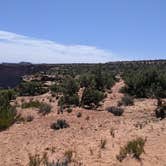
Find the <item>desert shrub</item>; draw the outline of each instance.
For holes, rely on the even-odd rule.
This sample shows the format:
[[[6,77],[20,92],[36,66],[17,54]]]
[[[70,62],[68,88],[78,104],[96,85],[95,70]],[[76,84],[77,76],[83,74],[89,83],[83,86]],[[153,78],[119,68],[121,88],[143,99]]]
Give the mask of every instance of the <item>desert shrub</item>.
[[[65,150],[64,157],[67,163],[70,163],[72,160],[73,154],[73,150],[67,150],[66,152]]]
[[[41,83],[37,82],[23,82],[19,85],[18,89],[20,96],[33,96],[42,94],[46,92],[47,90],[43,88]]]
[[[114,107],[109,107],[106,109],[107,111],[112,113],[113,115],[117,116],[121,116],[123,114],[124,110],[123,109],[119,107],[115,107],[113,106]]]
[[[81,112],[78,112],[76,116],[79,118],[82,116]]]
[[[65,110],[69,113],[71,113],[72,112],[72,108],[68,108]]]
[[[98,103],[104,99],[104,93],[100,91],[94,89],[88,88],[86,88],[83,93],[81,101],[81,103],[84,107],[86,106],[90,106],[88,107],[93,108],[95,104],[96,107],[97,106],[100,104]]]
[[[22,103],[22,107],[23,109],[26,108],[39,108],[41,104],[41,102],[40,102],[36,100],[37,101],[31,101]]]
[[[126,96],[122,97],[121,101],[119,101],[118,105],[121,106],[122,105],[126,106],[130,106],[134,104],[134,102],[133,97],[132,97],[128,95],[124,95]]]
[[[53,84],[50,88],[51,91],[53,95],[57,93],[62,93],[64,91],[62,85],[56,84],[57,83]]]
[[[155,111],[155,114],[157,118],[159,118],[164,119],[166,116],[166,103],[162,103],[162,101],[158,100],[158,106]]]
[[[76,94],[75,94],[71,96],[65,96],[65,100],[66,104],[73,105],[74,105],[78,106],[79,104],[79,96]]]
[[[67,128],[69,127],[69,124],[65,121],[67,120],[62,119],[58,119],[57,122],[56,122],[51,125],[51,129],[57,130]]]
[[[166,97],[166,83],[165,85],[166,79],[166,73],[162,71],[155,67],[151,67],[147,68],[139,68],[138,70],[134,71],[135,70],[130,70],[130,72],[126,72],[123,77],[125,81],[126,85],[125,89],[123,89],[125,92],[135,96],[139,98],[144,97],[159,97],[163,98]]]
[[[7,107],[9,104],[10,100],[12,100],[16,98],[16,92],[14,90],[10,89],[8,90],[0,90],[0,107]]]
[[[30,154],[29,157],[29,161],[28,165],[31,166],[40,166],[42,162],[42,160],[38,154],[35,154],[34,156]]]
[[[63,84],[62,84],[64,97],[66,95],[71,95],[71,96],[77,93],[79,89],[79,87],[75,79],[74,79],[70,77],[68,78],[66,78],[66,80],[64,80]]]
[[[139,159],[140,159],[140,155],[144,152],[144,148],[145,140],[141,138],[136,138],[138,139],[135,139],[131,141],[128,142],[127,145],[126,145],[120,149],[120,152],[118,156],[117,154],[117,159],[120,161],[122,161],[127,155],[128,154],[133,156],[134,158]]]
[[[69,166],[67,165],[63,165],[61,164],[65,164],[65,162],[61,162],[57,161],[59,162],[53,162],[55,161],[50,162],[48,159],[48,157],[47,153],[45,153],[41,156],[38,154],[33,155],[29,154],[29,161],[28,166]]]
[[[80,87],[85,87],[86,88],[91,87],[95,87],[95,84],[94,75],[90,74],[85,74],[81,75],[79,79],[80,83]]]
[[[6,107],[0,107],[0,131],[3,130],[4,130],[11,126],[16,120],[16,109],[13,107],[9,105]]]
[[[17,113],[15,107],[11,106],[10,104],[10,100],[15,99],[15,91],[11,90],[0,90],[0,131],[3,130],[4,130],[11,126],[16,120],[16,115]]]
[[[96,89],[100,91],[105,91],[103,90],[109,89],[113,86],[115,82],[115,78],[113,74],[102,69],[101,65],[97,65],[91,73],[87,73],[80,76],[79,81],[80,81],[80,85],[81,87],[90,88]]]
[[[45,115],[51,112],[51,106],[49,104],[45,103],[41,103],[39,109],[39,113],[42,113],[40,114]]]
[[[74,105],[78,106],[79,104],[79,96],[76,94],[74,94],[70,96],[69,95],[61,96],[61,97],[58,102],[59,107],[60,106],[65,105]]]

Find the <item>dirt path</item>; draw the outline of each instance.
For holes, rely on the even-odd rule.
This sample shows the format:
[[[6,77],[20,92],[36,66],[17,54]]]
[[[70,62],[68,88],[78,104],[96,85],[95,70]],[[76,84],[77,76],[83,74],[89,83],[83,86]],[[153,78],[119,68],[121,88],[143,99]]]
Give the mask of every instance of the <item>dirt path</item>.
[[[120,101],[123,95],[123,94],[119,92],[120,90],[124,85],[124,81],[121,79],[119,82],[115,83],[116,84],[112,87],[111,92],[112,93],[108,93],[107,96],[107,97],[104,102],[103,106],[103,110],[105,110],[107,107],[112,106],[117,106],[118,101]]]

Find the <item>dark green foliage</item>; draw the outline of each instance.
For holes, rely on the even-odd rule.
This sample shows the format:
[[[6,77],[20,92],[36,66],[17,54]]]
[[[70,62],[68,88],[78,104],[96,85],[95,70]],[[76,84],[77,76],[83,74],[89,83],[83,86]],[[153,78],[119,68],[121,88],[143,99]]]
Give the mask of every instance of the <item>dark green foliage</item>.
[[[68,95],[63,96],[59,99],[58,104],[60,106],[67,106],[74,105],[78,106],[79,104],[79,98],[77,94],[74,94],[70,96]]]
[[[102,69],[101,65],[100,65],[96,67],[96,70],[95,68],[93,75],[94,73],[94,81],[95,89],[100,90],[98,91],[103,91],[107,89],[109,89],[113,86],[115,82],[115,78],[112,73],[108,72],[107,72],[103,70]]]
[[[126,106],[130,106],[134,104],[134,102],[133,97],[132,97],[128,95],[124,95],[126,96],[122,97],[121,101],[117,104],[120,106],[122,105]]]
[[[124,110],[123,109],[119,107],[115,107],[113,106],[114,107],[109,107],[108,106],[107,111],[112,113],[113,115],[117,116],[121,116],[123,114]]]
[[[47,90],[43,88],[41,83],[37,82],[23,82],[19,85],[18,89],[20,96],[33,96],[42,94],[46,92]]]
[[[67,128],[69,127],[69,124],[65,121],[67,120],[59,119],[58,118],[57,122],[56,122],[51,125],[51,129],[57,130]]]
[[[84,88],[91,87],[95,87],[94,75],[90,74],[84,74],[82,75],[81,75],[79,79],[80,83],[80,87],[86,87]]]
[[[0,131],[3,130],[7,129],[9,127],[15,122],[16,118],[16,109],[13,107],[9,105],[6,107],[0,107]]]
[[[9,104],[10,100],[11,100],[15,99],[16,95],[16,92],[14,90],[10,89],[11,90],[0,90],[0,107],[7,107]]]
[[[12,106],[10,104],[10,100],[15,99],[15,92],[12,90],[1,90],[0,93],[0,131],[3,130],[4,130],[9,127],[15,122],[16,118],[16,109]]]
[[[63,91],[63,87],[61,85],[57,85],[56,83],[54,84],[50,87],[52,94],[56,93],[59,94],[57,93],[62,93]]]
[[[162,101],[161,101],[160,105],[158,101],[158,106],[155,111],[155,113],[156,117],[162,119],[166,118],[166,103],[162,103]]]
[[[138,139],[135,139],[131,141],[128,142],[127,145],[126,145],[120,149],[120,152],[118,156],[117,154],[117,158],[119,161],[123,161],[124,157],[125,159],[128,153],[129,154],[133,156],[134,158],[139,159],[140,159],[140,156],[144,151],[145,140],[141,138],[136,138]]]
[[[78,92],[79,88],[77,83],[76,80],[72,79],[74,78],[68,77],[70,78],[66,78],[66,81],[65,79],[63,85],[62,83],[63,91],[64,95],[72,95]]]
[[[136,71],[132,71],[124,73],[124,79],[127,86],[126,87],[124,90],[131,95],[135,96],[139,98],[144,97],[159,97],[163,98],[166,97],[166,72],[164,72],[154,67],[150,67],[148,68],[143,68]]]
[[[39,109],[39,113],[42,113],[40,114],[45,115],[51,112],[51,106],[49,104],[45,103],[41,103]]]
[[[95,106],[93,105],[97,106],[100,104],[98,103],[104,99],[104,95],[102,91],[101,93],[101,91],[90,88],[85,88],[85,89],[82,96],[81,103],[83,106],[89,106],[91,108]]]

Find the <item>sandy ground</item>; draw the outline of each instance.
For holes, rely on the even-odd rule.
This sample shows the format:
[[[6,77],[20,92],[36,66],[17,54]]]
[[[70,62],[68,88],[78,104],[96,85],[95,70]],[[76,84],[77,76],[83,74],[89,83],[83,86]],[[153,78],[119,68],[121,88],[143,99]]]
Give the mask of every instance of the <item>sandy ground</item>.
[[[0,133],[0,166],[27,166],[29,159],[28,154],[38,154],[42,155],[46,151],[50,160],[55,160],[63,158],[65,151],[72,150],[74,153],[72,165],[95,166],[162,166],[166,166],[166,120],[159,121],[155,119],[153,110],[156,108],[156,100],[152,99],[136,99],[133,106],[124,107],[124,114],[118,118],[106,111],[95,111],[78,108],[73,109],[72,113],[57,114],[57,102],[51,102],[52,108],[52,112],[45,116],[39,115],[36,109],[24,109],[18,108],[18,111],[22,113],[22,116],[33,115],[35,119],[31,122],[27,122],[13,125],[7,130]],[[120,147],[130,140],[131,140],[137,137],[147,138],[145,145],[145,153],[141,155],[141,161],[138,161],[129,156],[122,162],[119,162],[116,158],[116,156],[119,152]],[[108,95],[103,104],[102,108],[104,109],[110,106],[116,106],[118,101],[120,100],[123,95],[118,90],[124,85],[123,81],[119,81],[112,89],[112,93]],[[64,119],[69,123],[70,127],[62,130],[55,131],[50,128],[51,124],[60,118]],[[46,94],[32,98],[49,102],[49,94]],[[104,149],[100,148],[101,140],[106,140],[106,144]],[[82,112],[82,117],[78,118],[76,116],[78,112]],[[114,138],[110,133],[111,129],[115,134]],[[29,100],[30,97],[26,97],[25,100]],[[19,104],[21,99],[17,98]]]

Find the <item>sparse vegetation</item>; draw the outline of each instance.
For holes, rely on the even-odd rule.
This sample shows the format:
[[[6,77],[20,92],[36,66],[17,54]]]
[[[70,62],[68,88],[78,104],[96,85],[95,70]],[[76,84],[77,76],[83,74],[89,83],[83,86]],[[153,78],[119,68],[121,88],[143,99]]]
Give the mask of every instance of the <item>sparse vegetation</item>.
[[[40,114],[45,115],[51,112],[51,106],[49,104],[45,103],[41,103],[39,109],[39,113],[42,113]]]
[[[28,165],[31,166],[66,166],[68,165],[63,165],[63,163],[59,163],[59,161],[55,162],[54,161],[50,162],[48,159],[48,157],[47,153],[43,153],[43,155],[41,156],[38,154],[33,155],[29,154],[29,161]]]
[[[67,120],[62,119],[58,119],[57,122],[56,122],[52,124],[51,125],[51,129],[57,130],[67,128],[69,127],[69,124],[65,121]]]
[[[28,102],[24,102],[22,103],[22,107],[23,109],[28,108],[39,108],[41,104],[41,102],[40,102],[36,100],[37,101],[31,101],[31,100]]]
[[[66,152],[65,150],[64,157],[67,163],[70,163],[72,160],[73,154],[73,150],[67,150]]]
[[[145,151],[144,150],[145,140],[141,138],[136,138],[138,139],[135,139],[131,141],[128,142],[125,146],[120,149],[120,152],[118,156],[117,154],[117,158],[120,162],[124,160],[125,157],[126,159],[127,154],[132,155],[132,157],[137,158],[135,159],[140,159],[141,154]]]
[[[37,82],[22,82],[18,87],[18,91],[21,97],[22,96],[33,96],[42,94],[46,92],[48,92],[46,91],[48,90],[43,88],[41,83]]]
[[[0,131],[3,130],[7,129],[9,127],[15,122],[17,117],[15,116],[17,115],[16,108],[10,105],[10,101],[13,99],[15,99],[15,92],[12,90],[1,90],[0,93]]]
[[[130,106],[134,104],[134,102],[133,97],[132,97],[128,95],[124,95],[126,96],[122,97],[121,101],[119,101],[118,106],[124,105],[125,106]]]
[[[113,115],[117,116],[121,116],[123,114],[124,110],[122,108],[118,107],[109,107],[106,109],[109,113],[110,111]]]
[[[98,106],[100,101],[102,101],[104,99],[104,95],[102,91],[101,93],[101,91],[89,88],[88,88],[84,90],[82,97],[81,102],[84,107],[93,108]]]

